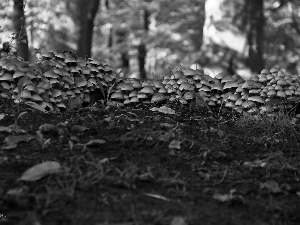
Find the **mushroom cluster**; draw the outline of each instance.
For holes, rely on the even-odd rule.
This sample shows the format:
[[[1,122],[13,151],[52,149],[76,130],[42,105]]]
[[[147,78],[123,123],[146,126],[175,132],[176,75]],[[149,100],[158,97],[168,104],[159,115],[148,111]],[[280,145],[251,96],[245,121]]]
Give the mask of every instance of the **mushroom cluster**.
[[[66,108],[66,104],[70,103],[70,99],[76,99],[82,102],[90,102],[90,92],[100,88],[107,90],[117,79],[116,75],[108,64],[95,58],[90,58],[86,60],[69,52],[48,52],[41,55],[42,59],[33,63],[24,62],[21,58],[14,57],[7,54],[2,54],[0,61],[0,89],[2,98],[11,98],[17,101],[31,101],[37,104],[44,109],[53,110],[59,110]]]
[[[43,53],[41,59],[32,63],[26,62],[20,58],[2,52],[0,59],[0,97],[14,99],[15,101],[32,102],[47,110],[59,110],[69,107],[70,101],[89,102],[91,94],[98,89],[105,93],[110,101],[122,106],[149,105],[166,103],[171,104],[176,102],[185,105],[195,101],[198,94],[211,108],[224,106],[240,113],[259,114],[265,113],[272,114],[282,107],[282,104],[268,104],[274,100],[280,103],[284,103],[285,109],[291,109],[299,101],[300,93],[300,79],[298,75],[290,75],[275,67],[270,70],[263,69],[260,74],[254,76],[249,80],[245,80],[238,76],[222,72],[213,77],[206,75],[202,69],[178,69],[163,77],[163,81],[155,80],[119,79],[111,67],[105,62],[95,58],[84,59],[71,52],[51,52]]]

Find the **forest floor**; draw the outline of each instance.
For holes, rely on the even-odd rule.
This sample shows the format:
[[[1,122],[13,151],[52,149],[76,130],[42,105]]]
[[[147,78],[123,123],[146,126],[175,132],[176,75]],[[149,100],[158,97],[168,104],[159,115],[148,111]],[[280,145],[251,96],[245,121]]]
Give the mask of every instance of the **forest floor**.
[[[166,224],[170,225],[213,224],[261,225],[274,224],[300,224],[300,126],[298,121],[278,117],[274,119],[249,117],[219,116],[204,109],[185,107],[174,109],[176,114],[166,114],[145,109],[137,109],[106,107],[102,105],[59,113],[43,113],[21,105],[21,112],[27,111],[18,119],[18,127],[14,125],[18,106],[2,103],[0,110],[0,142],[2,146],[0,150],[0,225],[82,225],[155,225]],[[49,161],[59,162],[60,167],[51,168]],[[45,161],[37,170],[26,170]]]

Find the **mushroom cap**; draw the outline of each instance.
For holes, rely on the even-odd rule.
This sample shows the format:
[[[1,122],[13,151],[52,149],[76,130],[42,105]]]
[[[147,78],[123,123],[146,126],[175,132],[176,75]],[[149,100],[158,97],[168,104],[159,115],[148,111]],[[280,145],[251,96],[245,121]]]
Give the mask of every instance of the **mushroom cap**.
[[[199,70],[187,69],[184,73],[185,76],[193,76],[201,73],[200,72]]]
[[[87,84],[87,82],[85,78],[83,77],[85,76],[74,76],[74,78],[75,86],[78,87],[86,86]]]
[[[284,79],[280,79],[278,80],[277,81],[277,85],[283,86],[287,84],[287,83]]]
[[[239,99],[240,95],[239,97],[239,94],[235,94],[231,93],[229,94],[227,99],[235,102],[235,101]]]
[[[57,74],[52,70],[50,70],[44,73],[43,74],[44,77],[54,78],[58,78],[59,77],[58,74]]]
[[[158,91],[158,93],[167,93],[167,90],[164,86],[162,89],[161,87]]]
[[[195,86],[198,90],[199,89],[203,86],[201,83],[196,83]]]
[[[183,98],[187,100],[195,99],[196,97],[196,96],[195,92],[191,91],[187,91],[186,93],[185,91]]]
[[[290,90],[285,90],[286,97],[287,96],[292,96],[293,94],[294,93]]]
[[[138,93],[137,96],[138,99],[146,99],[149,97],[144,93]]]
[[[253,114],[260,112],[258,111],[260,110],[256,107],[253,107],[248,110],[247,111],[248,113]]]
[[[165,100],[165,96],[161,93],[156,93],[152,96],[151,101],[151,103],[159,102]]]
[[[262,74],[266,75],[270,73],[271,72],[266,69],[264,69],[261,71],[261,75]]]
[[[236,100],[235,103],[236,106],[243,106],[241,105],[245,102],[240,98]]]
[[[233,107],[236,112],[241,113],[243,112],[243,108],[240,106],[236,106],[234,107]]]
[[[251,108],[255,106],[255,103],[252,101],[246,100],[242,105],[242,107],[247,109]]]
[[[138,97],[132,97],[131,99],[130,97],[130,102],[133,103],[138,103],[139,101]]]
[[[234,80],[232,76],[228,75],[224,77],[223,77],[221,81],[221,83],[234,82]]]
[[[227,82],[226,82],[223,88],[223,89],[227,89],[236,87],[240,87],[239,86],[235,81],[229,81]]]
[[[185,82],[188,82],[186,78],[184,77],[182,77],[177,80],[177,84],[181,84]]]
[[[280,90],[281,91],[277,91],[277,96],[281,98],[285,98],[286,96],[285,92]]]
[[[198,90],[200,91],[209,92],[212,90],[210,88],[204,85]]]
[[[12,62],[10,59],[6,58],[2,58],[1,60],[0,58],[0,67],[3,67],[4,65]]]
[[[150,94],[154,94],[154,91],[153,87],[149,86],[147,86],[145,87],[140,90],[141,93]]]
[[[36,89],[36,87],[32,84],[28,84],[25,86],[24,84],[25,87],[23,88],[29,91],[33,91],[33,93]]]
[[[31,94],[30,91],[23,89],[21,93],[20,97],[25,98],[31,98]]]
[[[31,99],[37,102],[43,101],[43,100],[40,96],[39,94],[33,94],[31,97]]]
[[[225,77],[229,75],[230,74],[228,74],[224,72],[221,72],[214,77],[218,79],[221,80]]]
[[[168,84],[172,85],[177,84],[177,80],[175,79],[170,79],[167,84]]]
[[[279,71],[278,68],[274,67],[272,68],[271,68],[270,72],[273,73],[277,73]]]
[[[260,78],[256,75],[255,75],[253,76],[252,76],[251,80],[257,82],[258,82]]]
[[[62,108],[66,108],[65,104],[62,102],[57,102],[56,105],[57,107]]]
[[[137,96],[137,92],[136,91],[132,91],[131,93],[130,91],[129,97],[131,98]]]
[[[171,95],[173,96],[170,96],[169,101],[172,102],[176,101],[176,99],[177,99],[175,95]]]
[[[282,86],[278,85],[276,85],[275,88],[275,90],[280,91],[278,90],[283,90]]]
[[[167,93],[175,93],[176,91],[177,90],[173,87],[168,87],[167,89]]]
[[[272,97],[277,95],[276,91],[273,89],[272,89],[268,91],[267,94],[268,97]]]
[[[265,104],[265,100],[260,96],[252,96],[247,99],[254,102],[258,102],[264,104]]]
[[[227,101],[225,105],[226,107],[233,108],[235,105],[233,101]]]
[[[52,52],[46,52],[42,53],[42,56],[48,58],[54,58],[55,56],[56,55]]]
[[[174,72],[170,77],[170,79],[178,79],[182,77],[184,77],[184,73],[182,71],[178,70]]]
[[[193,76],[193,80],[197,81],[202,79],[202,76],[198,74],[197,74]]]
[[[242,88],[248,89],[257,88],[260,86],[259,84],[254,81],[250,80],[247,80],[244,84],[243,82]]]
[[[116,88],[121,90],[124,91],[133,91],[134,89],[134,88],[131,84],[123,82],[121,83],[119,83]]]
[[[167,80],[171,79],[171,75],[164,75],[163,79],[165,80],[169,79]]]
[[[200,82],[202,84],[207,86],[211,86],[208,80],[207,80],[203,78]]]
[[[62,94],[61,90],[56,89],[52,89],[52,91],[51,92],[53,97],[57,97],[61,95]]]
[[[126,104],[130,104],[130,98],[126,98],[123,103],[123,104],[128,105]]]
[[[180,103],[185,105],[188,104],[187,100],[181,97],[178,99]]]
[[[166,86],[160,81],[154,81],[153,83],[155,88],[162,88]]]
[[[185,82],[180,84],[179,90],[183,91],[184,90],[194,90],[194,85],[193,85],[188,82]]]
[[[257,89],[256,88],[249,90],[249,93],[254,94],[260,93],[261,91],[261,89]]]
[[[1,86],[5,89],[7,90],[11,89],[9,84],[6,82],[1,82]]]
[[[13,75],[12,75],[8,73],[4,73],[4,74],[0,76],[0,80],[3,81],[3,80],[6,81],[13,81]]]
[[[14,80],[15,79],[19,77],[25,76],[25,72],[24,72],[20,70],[16,70],[13,75]]]
[[[211,90],[218,90],[223,91],[223,85],[221,84],[212,84],[211,86]]]
[[[262,82],[267,82],[268,80],[266,76],[264,75],[259,75],[259,80],[257,81]]]
[[[120,92],[115,92],[109,97],[112,99],[124,99],[124,97],[122,93]]]
[[[69,53],[65,53],[65,57],[66,55],[64,62],[67,63],[73,63],[77,62],[75,58],[70,54]]]
[[[209,100],[207,104],[210,106],[216,106],[216,103],[214,101],[210,100],[210,102]]]
[[[153,83],[149,81],[143,81],[142,83],[142,87],[151,86],[153,86]]]

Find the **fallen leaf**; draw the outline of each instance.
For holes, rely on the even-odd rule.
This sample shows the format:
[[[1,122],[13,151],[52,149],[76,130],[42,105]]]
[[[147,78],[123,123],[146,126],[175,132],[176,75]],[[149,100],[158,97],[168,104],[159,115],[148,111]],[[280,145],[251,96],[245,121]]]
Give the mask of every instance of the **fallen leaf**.
[[[74,125],[73,127],[72,125],[71,132],[76,133],[82,132],[88,130],[89,128],[82,126],[78,125]]]
[[[231,198],[232,197],[228,194],[223,194],[225,195],[218,193],[214,193],[213,197],[214,199],[219,201],[222,202],[226,202],[230,200]]]
[[[187,223],[185,219],[186,218],[184,218],[180,216],[175,216],[170,223],[170,225],[187,225]]]
[[[37,103],[29,101],[27,101],[23,103],[25,103],[25,104],[33,108],[37,109],[42,112],[47,113],[49,112],[44,108],[38,105]]]
[[[5,116],[5,114],[1,113],[0,116],[0,120],[2,120]]]
[[[178,149],[182,148],[180,146],[181,142],[178,140],[172,140],[169,144],[169,148],[174,149],[174,148]]]
[[[100,139],[93,139],[95,140],[91,140],[85,144],[84,145],[83,151],[85,151],[87,147],[97,147],[101,145],[107,141]]]
[[[56,126],[52,124],[46,124],[48,123],[41,125],[39,128],[39,129],[42,133],[47,132],[48,132],[52,131],[57,132],[57,128]]]
[[[220,139],[221,138],[222,138],[225,132],[220,129],[219,129],[217,133]]]
[[[61,171],[61,167],[60,164],[54,161],[45,161],[45,162],[38,164],[30,168],[24,172],[21,178],[19,178],[19,180],[26,181],[35,181],[40,179],[50,174],[52,174],[57,173]]]
[[[27,142],[37,137],[35,137],[35,136],[27,134],[28,135],[11,135],[5,138],[4,141],[5,145],[2,146],[2,149],[11,149],[16,148],[18,143],[21,142]]]
[[[167,114],[175,114],[175,111],[172,109],[168,107],[164,106],[160,107],[161,108],[154,107],[149,110],[154,111],[156,111],[161,112]]]
[[[260,188],[266,188],[269,192],[276,193],[280,193],[282,191],[277,182],[273,180],[269,180],[264,183],[260,183]]]
[[[9,133],[14,132],[19,134],[21,133],[25,133],[25,130],[21,129],[18,125],[14,124],[13,124],[11,125],[10,125],[6,127],[0,126],[0,132],[7,132]]]
[[[165,197],[161,195],[149,193],[144,193],[145,196],[147,196],[158,199],[166,201],[170,201],[170,199]]]
[[[94,139],[92,140],[91,140],[85,144],[86,146],[90,147],[95,146],[99,146],[104,143],[106,143],[106,141],[101,139]]]

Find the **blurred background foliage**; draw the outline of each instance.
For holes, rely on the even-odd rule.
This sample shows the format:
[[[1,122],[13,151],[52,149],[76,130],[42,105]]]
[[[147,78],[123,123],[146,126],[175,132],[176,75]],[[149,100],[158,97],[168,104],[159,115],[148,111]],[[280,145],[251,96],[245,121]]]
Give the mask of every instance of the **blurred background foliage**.
[[[171,68],[182,66],[186,68],[190,67],[203,66],[208,73],[215,73],[224,70],[232,74],[237,73],[245,77],[258,72],[263,68],[269,68],[278,65],[292,73],[299,73],[300,27],[300,0],[294,0],[150,0],[7,0],[1,0],[0,5],[0,43],[10,42],[15,52],[26,60],[34,61],[36,52],[62,50],[76,51],[79,56],[86,57],[97,57],[105,60],[124,76],[134,76],[142,78],[159,78]]]

